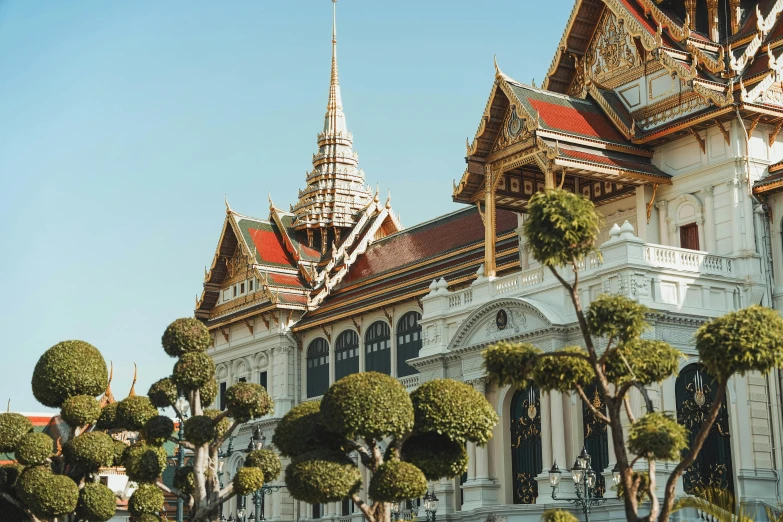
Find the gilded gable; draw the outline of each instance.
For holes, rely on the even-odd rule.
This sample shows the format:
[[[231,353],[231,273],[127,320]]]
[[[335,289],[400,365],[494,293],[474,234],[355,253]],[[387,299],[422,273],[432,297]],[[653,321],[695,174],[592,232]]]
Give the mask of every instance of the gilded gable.
[[[642,64],[642,60],[632,37],[626,30],[623,21],[616,18],[608,9],[602,18],[595,36],[587,54],[588,60],[588,68],[591,73],[591,77],[600,84],[608,86],[609,81],[621,76]],[[615,81],[610,83],[623,83]]]

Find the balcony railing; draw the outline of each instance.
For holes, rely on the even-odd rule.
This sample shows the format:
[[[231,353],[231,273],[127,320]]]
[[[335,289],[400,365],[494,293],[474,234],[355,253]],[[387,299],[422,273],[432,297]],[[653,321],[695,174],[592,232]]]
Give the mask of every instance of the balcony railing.
[[[651,264],[658,267],[670,268],[683,271],[724,275],[732,275],[732,260],[725,257],[714,255],[703,252],[679,248],[648,244],[645,248],[645,259]]]

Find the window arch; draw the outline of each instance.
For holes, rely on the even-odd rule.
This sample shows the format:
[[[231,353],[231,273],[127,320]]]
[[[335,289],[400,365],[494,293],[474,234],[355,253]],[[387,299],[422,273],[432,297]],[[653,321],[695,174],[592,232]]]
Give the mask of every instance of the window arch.
[[[422,346],[421,331],[422,329],[418,321],[421,319],[421,314],[417,312],[409,312],[402,316],[397,325],[397,377],[401,377],[418,373],[418,370],[408,365],[406,361],[417,357]]]
[[[530,385],[528,388],[516,391],[511,401],[511,444],[513,495],[513,503],[518,504],[535,504],[538,494],[538,486],[535,478],[543,469],[541,421],[540,390]]]
[[[365,371],[374,371],[390,375],[391,373],[391,353],[390,329],[389,325],[382,321],[378,321],[370,325],[365,335],[365,350],[366,354],[365,363]]]
[[[324,394],[329,386],[329,346],[325,338],[317,338],[310,343],[307,350],[307,397],[316,397]]]
[[[589,407],[583,401],[583,426],[584,446],[591,457],[590,465],[597,475],[596,488],[599,496],[603,496],[606,491],[606,484],[602,473],[609,465],[609,454],[607,424],[593,414]],[[596,383],[585,388],[585,394],[592,404],[600,412],[606,415],[606,406]]]
[[[335,380],[338,380],[348,375],[359,372],[359,335],[353,330],[347,330],[338,335],[335,345]]]
[[[702,448],[693,465],[687,469],[683,475],[683,484],[686,493],[696,495],[708,488],[718,488],[733,491],[730,437],[727,406],[724,401],[716,420],[705,441]],[[689,430],[689,446],[711,407],[717,391],[717,385],[712,377],[707,374],[700,364],[691,364],[681,371],[675,382],[675,391],[677,406],[677,421]]]

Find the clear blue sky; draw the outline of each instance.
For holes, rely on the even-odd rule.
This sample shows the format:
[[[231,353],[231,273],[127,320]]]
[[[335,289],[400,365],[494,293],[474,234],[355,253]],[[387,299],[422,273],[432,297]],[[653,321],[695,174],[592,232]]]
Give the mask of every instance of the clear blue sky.
[[[211,262],[224,218],[224,193],[235,211],[266,218],[268,192],[281,209],[293,203],[308,171],[327,102],[330,61],[331,3],[327,0],[136,1],[74,0],[0,0],[0,280],[4,296],[0,304],[1,360],[0,403],[10,398],[15,411],[44,411],[34,399],[28,383],[39,354],[60,340],[78,338],[96,345],[115,366],[114,393],[122,398],[129,388],[134,360],[139,364],[139,392],[170,372],[173,362],[160,349],[160,335],[173,318],[191,315],[206,265]],[[450,199],[452,182],[464,171],[465,138],[474,134],[494,79],[493,54],[507,74],[523,82],[542,82],[573,4],[572,0],[396,1],[339,0],[338,7],[338,53],[344,109],[368,183],[391,189],[393,206],[408,226],[458,208]]]

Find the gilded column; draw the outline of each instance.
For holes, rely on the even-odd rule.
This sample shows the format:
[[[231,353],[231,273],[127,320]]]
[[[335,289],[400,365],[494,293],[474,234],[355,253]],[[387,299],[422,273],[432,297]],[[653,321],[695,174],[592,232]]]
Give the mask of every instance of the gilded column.
[[[719,27],[718,4],[718,0],[706,0],[708,15],[708,26],[709,34],[711,39],[716,42],[720,40]]]
[[[696,12],[696,0],[686,0],[684,2],[687,14],[690,19],[690,26],[695,28]]]
[[[485,207],[484,216],[485,238],[485,277],[494,277],[496,274],[496,257],[495,246],[496,236],[495,229],[496,225],[495,208],[495,178],[497,174],[493,172],[490,165],[485,165]]]
[[[732,34],[736,34],[739,30],[740,10],[740,6],[741,0],[729,0],[730,21]]]

